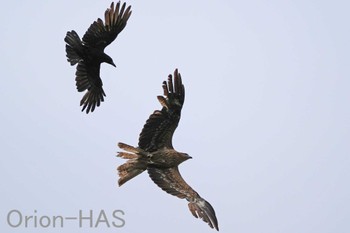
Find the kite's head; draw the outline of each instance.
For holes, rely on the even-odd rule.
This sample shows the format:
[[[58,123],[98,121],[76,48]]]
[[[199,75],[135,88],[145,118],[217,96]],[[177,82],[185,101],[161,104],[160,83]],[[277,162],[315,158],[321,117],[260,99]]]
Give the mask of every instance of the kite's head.
[[[182,161],[185,161],[189,159],[191,159],[193,158],[186,153],[181,153],[181,157]]]

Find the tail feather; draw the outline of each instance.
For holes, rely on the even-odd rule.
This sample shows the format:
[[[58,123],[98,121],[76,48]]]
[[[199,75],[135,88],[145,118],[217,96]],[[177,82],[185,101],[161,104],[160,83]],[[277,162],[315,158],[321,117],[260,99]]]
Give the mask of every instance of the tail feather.
[[[134,153],[138,153],[142,151],[141,150],[132,146],[128,145],[124,143],[119,142],[118,145],[118,147],[126,151]]]
[[[67,60],[69,61],[71,65],[74,65],[78,63],[82,59],[80,55],[78,54],[81,54],[83,49],[82,42],[77,33],[73,30],[68,32],[64,40],[67,44],[66,45]]]
[[[118,152],[117,156],[125,159],[134,159],[138,157],[136,154],[134,154],[126,152]]]
[[[118,143],[118,146],[128,152],[118,152],[117,156],[128,160],[127,162],[121,165],[117,168],[119,177],[118,184],[120,186],[141,173],[147,169],[147,159],[145,159],[141,150],[132,146],[122,143]]]

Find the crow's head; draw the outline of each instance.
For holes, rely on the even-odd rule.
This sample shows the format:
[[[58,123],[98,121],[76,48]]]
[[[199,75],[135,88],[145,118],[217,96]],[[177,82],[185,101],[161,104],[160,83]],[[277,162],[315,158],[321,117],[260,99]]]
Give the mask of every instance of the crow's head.
[[[116,67],[116,66],[113,61],[113,59],[106,54],[103,54],[102,61],[103,62],[107,63],[115,67]]]
[[[106,60],[105,62],[115,67],[117,66],[115,65],[112,58],[108,56],[107,62]]]

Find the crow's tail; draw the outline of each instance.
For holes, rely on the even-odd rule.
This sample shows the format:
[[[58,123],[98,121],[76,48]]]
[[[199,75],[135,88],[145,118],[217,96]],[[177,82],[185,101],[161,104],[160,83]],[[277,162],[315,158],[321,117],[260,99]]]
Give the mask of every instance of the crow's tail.
[[[146,153],[142,149],[133,147],[129,145],[122,143],[118,143],[119,147],[128,152],[118,152],[117,156],[128,160],[127,162],[119,166],[117,169],[120,177],[118,181],[119,186],[123,185],[123,184],[141,173],[147,169],[147,157]]]
[[[68,31],[66,36],[64,40],[67,44],[66,45],[66,54],[68,62],[70,62],[71,65],[75,65],[76,64],[82,59],[80,54],[82,54],[83,50],[82,42],[77,33],[73,30],[72,31]]]

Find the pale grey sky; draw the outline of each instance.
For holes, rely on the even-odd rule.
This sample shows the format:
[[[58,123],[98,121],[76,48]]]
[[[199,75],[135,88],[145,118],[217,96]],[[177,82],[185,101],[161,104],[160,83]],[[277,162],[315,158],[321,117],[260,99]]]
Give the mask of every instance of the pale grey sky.
[[[92,22],[102,16],[110,1],[38,1],[6,1],[1,5],[0,18],[2,24],[0,41],[2,80],[0,97],[3,101],[0,117],[1,131],[0,136],[1,148],[0,167],[1,197],[0,224],[2,232],[145,232],[215,232],[204,223],[192,217],[185,201],[169,195],[158,188],[145,172],[118,189],[116,167],[125,161],[115,157],[119,140],[136,146],[139,134],[148,116],[156,109],[161,108],[155,96],[162,94],[161,84],[176,67],[180,70],[186,90],[186,98],[179,126],[174,136],[174,145],[177,150],[188,153],[194,158],[179,166],[186,181],[215,208],[221,232],[258,233],[335,233],[346,233],[350,231],[350,168],[350,91],[350,58],[349,1],[256,1],[128,1],[132,6],[133,13],[125,29],[105,51],[113,58],[118,68],[103,64],[100,71],[107,97],[102,105],[89,115],[80,112],[79,102],[83,94],[76,91],[74,77],[75,69],[66,61],[64,37],[67,31],[75,29],[81,37]],[[110,222],[114,221],[110,214],[115,210],[124,210],[125,227],[108,229],[103,223],[96,230],[85,223],[81,229],[78,223],[66,221],[63,228],[23,226],[12,228],[7,223],[7,214],[15,208],[24,215],[76,217],[81,209],[86,216],[92,208],[95,222],[101,209],[105,211]]]

